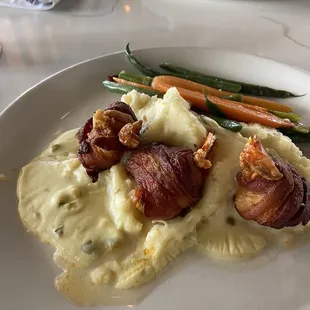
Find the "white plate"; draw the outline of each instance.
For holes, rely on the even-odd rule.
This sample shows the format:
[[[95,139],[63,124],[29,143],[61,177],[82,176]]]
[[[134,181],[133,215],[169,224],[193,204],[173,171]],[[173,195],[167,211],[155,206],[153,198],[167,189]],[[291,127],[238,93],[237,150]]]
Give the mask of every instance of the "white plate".
[[[109,75],[131,67],[125,59],[123,52],[90,60],[67,69],[45,80],[25,93],[0,115],[0,172],[8,176],[8,180],[0,183],[0,310],[71,310],[76,308],[55,291],[53,284],[54,276],[59,272],[52,261],[52,250],[39,242],[36,238],[26,233],[18,217],[15,190],[17,170],[38,154],[58,134],[68,129],[80,126],[97,108],[101,108],[121,97],[106,92],[100,83]],[[310,279],[309,256],[310,245],[295,250],[283,252],[270,262],[266,263],[261,257],[258,264],[250,264],[241,271],[215,267],[206,257],[190,253],[184,255],[164,271],[152,293],[139,305],[136,309],[211,309],[248,310],[255,309],[273,310],[310,309],[309,283]],[[297,112],[303,114],[305,122],[310,123],[310,77],[307,73],[270,60],[248,55],[212,50],[189,48],[160,48],[139,51],[135,52],[139,58],[154,67],[164,61],[168,61],[233,79],[265,84],[273,87],[286,89],[298,93],[309,93],[305,97],[287,100]]]

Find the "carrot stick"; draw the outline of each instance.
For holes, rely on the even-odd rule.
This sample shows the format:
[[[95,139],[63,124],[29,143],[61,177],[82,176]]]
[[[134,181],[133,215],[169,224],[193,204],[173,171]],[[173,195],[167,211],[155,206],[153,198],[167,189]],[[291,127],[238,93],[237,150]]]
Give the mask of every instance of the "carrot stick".
[[[146,86],[146,85],[133,82],[118,78],[114,77],[113,76],[113,80],[118,83],[120,84],[124,84],[129,85],[136,87],[143,88],[151,90],[152,90],[154,89],[150,86]]]
[[[169,84],[172,88],[172,86],[179,87],[193,91],[201,92],[201,93],[205,92],[209,95],[220,97],[227,96],[235,94],[234,93],[223,91],[207,86],[187,80],[181,78],[170,76],[158,76],[153,79],[154,84],[158,82]],[[286,105],[271,101],[263,99],[247,96],[242,95],[243,102],[252,105],[261,107],[267,110],[274,110],[284,112],[292,112],[292,108]]]
[[[256,110],[251,106],[241,103],[235,102],[214,96],[210,95],[207,95],[207,99],[218,106],[225,115],[229,118],[233,120],[250,123],[258,123],[268,127],[276,128],[287,127],[293,127],[293,124],[289,121],[280,118],[266,111],[262,110]],[[208,112],[205,97],[201,92],[189,90],[178,86],[176,87],[180,94],[183,98],[191,103],[195,107],[201,110]],[[153,89],[159,92],[164,93],[172,86],[162,82],[162,79],[158,80],[156,76],[152,83]]]

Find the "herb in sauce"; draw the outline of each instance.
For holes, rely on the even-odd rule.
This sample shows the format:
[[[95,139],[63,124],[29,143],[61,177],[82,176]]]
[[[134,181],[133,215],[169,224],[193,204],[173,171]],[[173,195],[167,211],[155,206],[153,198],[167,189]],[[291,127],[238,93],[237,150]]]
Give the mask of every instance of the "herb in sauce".
[[[35,218],[40,219],[41,218],[41,214],[38,212],[33,213],[35,214]]]
[[[227,224],[228,224],[232,226],[235,226],[236,224],[236,220],[232,217],[229,216],[229,218],[228,216],[226,220]]]
[[[57,201],[58,208],[59,207],[61,207],[69,203],[71,202],[69,201],[73,198],[71,197],[66,193],[61,193],[58,198]]]
[[[64,225],[61,225],[55,229],[54,232],[58,237],[62,236],[64,232]]]
[[[51,151],[54,152],[58,150],[59,150],[60,146],[60,144],[53,144],[51,147]]]
[[[91,240],[86,241],[83,245],[82,244],[81,250],[87,254],[92,254],[94,252],[95,248],[95,243]]]
[[[201,220],[201,223],[204,224],[208,224],[209,222],[208,218],[204,216]]]
[[[63,199],[59,199],[57,202],[58,207],[60,207],[66,204],[67,202]]]
[[[144,125],[140,131],[140,135],[142,135],[146,133],[148,131],[149,127],[149,126]]]

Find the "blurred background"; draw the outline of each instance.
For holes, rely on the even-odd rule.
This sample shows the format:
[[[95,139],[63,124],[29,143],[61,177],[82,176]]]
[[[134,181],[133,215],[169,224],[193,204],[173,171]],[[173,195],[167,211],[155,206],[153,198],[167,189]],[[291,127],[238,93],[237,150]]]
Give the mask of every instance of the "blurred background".
[[[238,51],[263,56],[310,70],[310,2],[306,0],[255,0],[150,0],[61,0],[53,9],[46,11],[17,9],[0,7],[0,43],[2,47],[2,53],[0,57],[0,111],[26,89],[50,75],[66,67],[90,58],[122,50],[126,42],[131,42],[134,49],[139,48],[161,46],[197,46]]]

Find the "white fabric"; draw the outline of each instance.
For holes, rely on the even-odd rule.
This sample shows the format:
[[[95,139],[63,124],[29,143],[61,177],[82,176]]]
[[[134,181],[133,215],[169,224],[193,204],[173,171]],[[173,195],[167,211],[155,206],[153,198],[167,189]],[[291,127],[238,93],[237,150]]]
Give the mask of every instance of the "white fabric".
[[[61,1],[62,0],[27,0],[29,1],[23,0],[0,0],[0,6],[10,7],[27,9],[38,10],[48,10],[53,9],[55,5]]]

